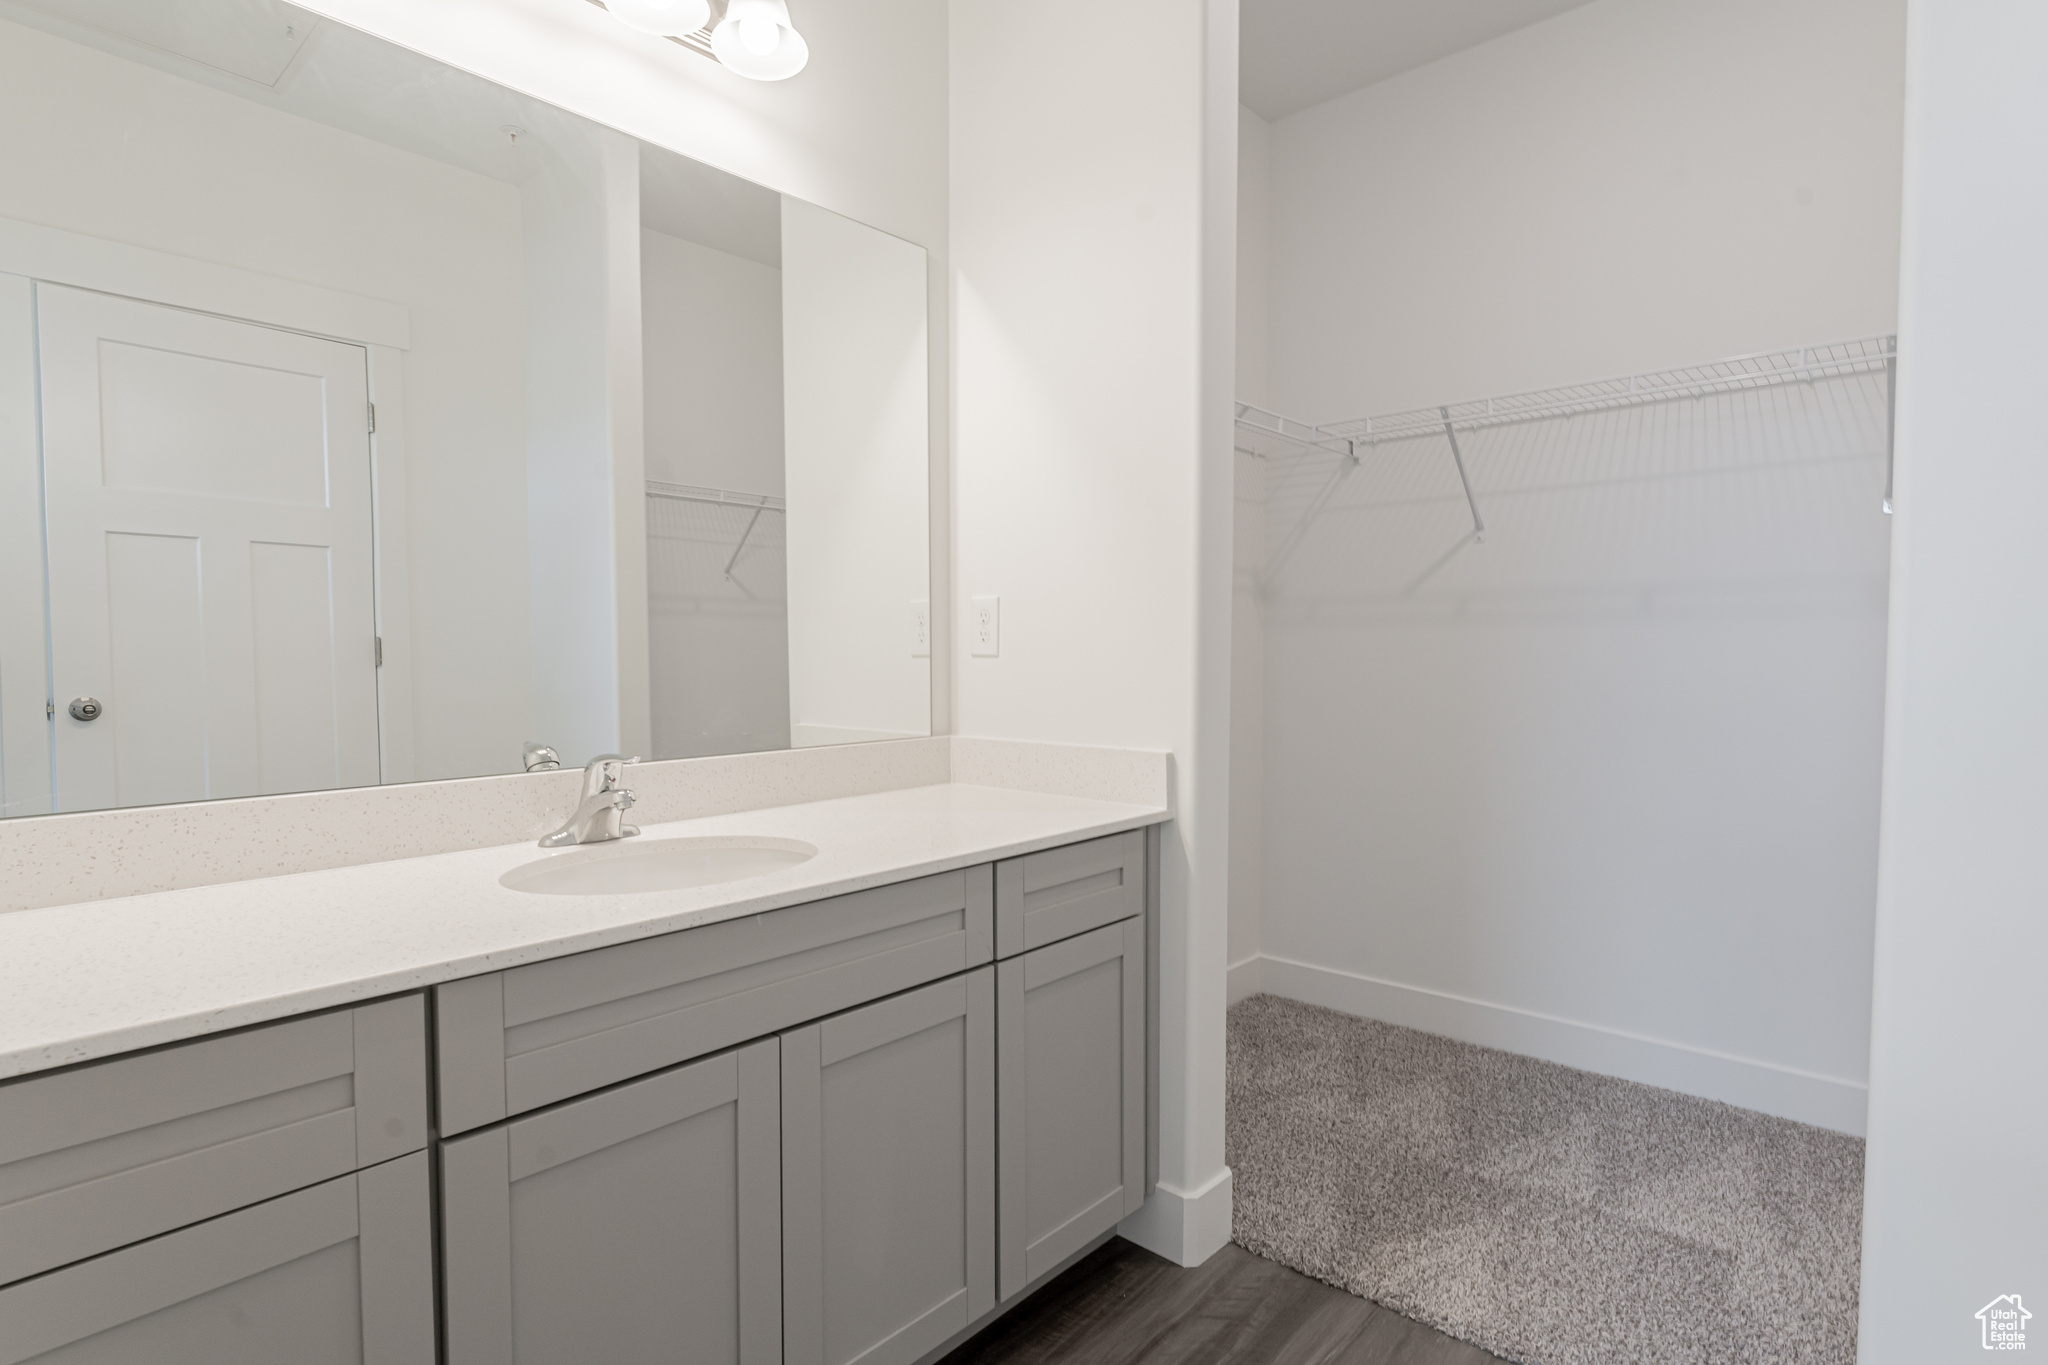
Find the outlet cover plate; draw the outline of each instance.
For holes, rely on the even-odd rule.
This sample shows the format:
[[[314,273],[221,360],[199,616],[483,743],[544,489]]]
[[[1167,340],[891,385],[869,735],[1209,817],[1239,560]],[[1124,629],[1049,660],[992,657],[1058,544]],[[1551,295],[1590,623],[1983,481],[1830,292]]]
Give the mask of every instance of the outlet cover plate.
[[[999,653],[999,597],[990,595],[972,597],[969,635],[971,655],[977,657],[997,657]]]

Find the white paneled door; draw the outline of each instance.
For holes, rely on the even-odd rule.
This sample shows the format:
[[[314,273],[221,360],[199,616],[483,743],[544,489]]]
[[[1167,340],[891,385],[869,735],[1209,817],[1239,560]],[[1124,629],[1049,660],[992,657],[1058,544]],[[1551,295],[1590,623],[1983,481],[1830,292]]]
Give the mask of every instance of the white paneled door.
[[[372,489],[365,350],[345,343],[45,283],[36,287],[47,511],[56,808],[74,810],[372,784],[379,780],[373,573]],[[73,698],[96,698],[104,709],[90,721],[69,714]]]

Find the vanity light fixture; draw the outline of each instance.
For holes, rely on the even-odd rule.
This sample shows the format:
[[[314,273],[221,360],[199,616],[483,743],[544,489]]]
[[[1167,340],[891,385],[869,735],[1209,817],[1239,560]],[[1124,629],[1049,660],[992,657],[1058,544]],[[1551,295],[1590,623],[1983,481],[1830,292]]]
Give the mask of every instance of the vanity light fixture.
[[[711,20],[710,0],[605,0],[605,7],[612,15],[631,28],[657,36],[679,37],[698,32]]]
[[[724,16],[711,31],[711,46],[719,61],[737,74],[756,80],[771,81],[788,78],[802,70],[808,59],[808,46],[792,25],[785,0],[731,0]]]

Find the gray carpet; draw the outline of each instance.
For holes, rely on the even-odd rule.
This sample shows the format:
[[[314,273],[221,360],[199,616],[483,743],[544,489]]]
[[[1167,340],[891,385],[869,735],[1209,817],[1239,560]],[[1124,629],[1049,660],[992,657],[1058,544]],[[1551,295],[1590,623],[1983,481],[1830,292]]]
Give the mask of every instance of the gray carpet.
[[[1248,1249],[1527,1365],[1749,1365],[1752,1361],[1853,1365],[1864,1143],[1851,1137],[1688,1096],[1261,995],[1230,1010],[1227,1158],[1235,1173],[1235,1240]]]

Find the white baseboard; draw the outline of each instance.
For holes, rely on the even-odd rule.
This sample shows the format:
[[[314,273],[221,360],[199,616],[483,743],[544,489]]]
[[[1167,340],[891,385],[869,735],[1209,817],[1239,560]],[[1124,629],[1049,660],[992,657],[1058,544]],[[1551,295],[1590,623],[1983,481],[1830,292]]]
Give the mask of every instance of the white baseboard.
[[[1231,964],[1228,969],[1227,990],[1227,1002],[1232,1005],[1264,990],[1262,965],[1265,959],[1255,954],[1239,962]]]
[[[1123,1237],[1179,1265],[1198,1266],[1223,1248],[1231,1239],[1233,1176],[1226,1166],[1195,1191],[1186,1193],[1161,1181],[1143,1207],[1120,1224],[1117,1231]]]
[[[1237,1001],[1240,969],[1265,992],[1347,1013],[1710,1099],[1858,1136],[1865,1132],[1867,1085],[1757,1060],[1268,955],[1230,969],[1230,998]]]

